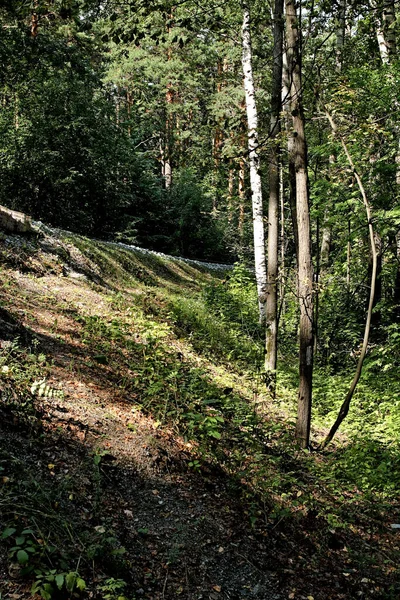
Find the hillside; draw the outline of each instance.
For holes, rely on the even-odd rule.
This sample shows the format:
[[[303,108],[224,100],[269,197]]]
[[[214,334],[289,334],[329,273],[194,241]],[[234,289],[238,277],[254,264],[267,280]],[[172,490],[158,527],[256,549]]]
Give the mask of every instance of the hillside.
[[[398,572],[399,532],[390,525],[399,522],[399,504],[396,496],[399,474],[397,454],[343,446],[323,455],[299,452],[292,443],[292,415],[284,412],[296,396],[289,375],[279,391],[283,402],[273,407],[264,395],[258,368],[263,349],[252,321],[252,302],[242,289],[252,289],[249,275],[165,257],[41,227],[35,236],[2,235],[0,240],[1,418],[0,473],[1,477],[0,524],[3,540],[0,545],[0,598],[23,598],[176,599],[283,599],[398,598],[400,592]],[[383,473],[381,488],[372,477],[379,467]]]

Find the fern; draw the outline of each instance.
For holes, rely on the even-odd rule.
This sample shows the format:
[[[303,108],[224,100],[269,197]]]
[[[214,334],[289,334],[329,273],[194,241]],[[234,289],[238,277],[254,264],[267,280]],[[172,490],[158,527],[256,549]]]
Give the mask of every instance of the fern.
[[[32,385],[30,390],[32,395],[36,395],[39,397],[43,397],[51,399],[51,398],[55,398],[64,399],[64,392],[61,390],[50,386],[46,383],[46,379],[44,378],[40,380],[36,380]]]

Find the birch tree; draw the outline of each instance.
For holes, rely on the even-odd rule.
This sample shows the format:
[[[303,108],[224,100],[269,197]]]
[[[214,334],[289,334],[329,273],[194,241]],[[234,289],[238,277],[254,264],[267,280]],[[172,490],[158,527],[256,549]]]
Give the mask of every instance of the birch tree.
[[[247,2],[242,2],[243,19],[242,28],[242,62],[248,129],[248,154],[252,202],[255,268],[259,308],[260,324],[265,325],[266,319],[267,277],[265,249],[264,216],[260,170],[260,161],[258,151],[259,144],[258,137],[258,120],[252,64],[252,51],[250,27],[250,10]]]

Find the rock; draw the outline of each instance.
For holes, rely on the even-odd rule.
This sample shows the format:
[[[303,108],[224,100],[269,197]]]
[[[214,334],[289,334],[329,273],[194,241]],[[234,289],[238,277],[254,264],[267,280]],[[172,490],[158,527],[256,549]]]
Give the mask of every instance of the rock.
[[[20,212],[12,210],[0,205],[0,228],[8,232],[17,233],[32,233],[34,230],[32,226],[30,217]]]

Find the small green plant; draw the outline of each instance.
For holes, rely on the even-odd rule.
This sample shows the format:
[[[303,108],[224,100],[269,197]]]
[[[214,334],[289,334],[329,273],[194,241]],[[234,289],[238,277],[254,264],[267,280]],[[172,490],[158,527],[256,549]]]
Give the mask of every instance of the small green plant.
[[[46,379],[44,377],[43,379],[34,381],[30,389],[32,395],[36,395],[39,397],[43,397],[51,399],[51,398],[55,398],[64,399],[64,392],[61,390],[50,386],[46,383]]]
[[[91,536],[90,543],[87,547],[86,553],[88,558],[91,560],[97,559],[104,556],[117,558],[122,556],[127,551],[124,547],[120,545],[112,530],[108,529],[103,525],[95,526],[95,534]]]
[[[193,460],[188,463],[188,467],[193,470],[193,471],[198,472],[201,470],[201,462],[198,460]]]
[[[51,600],[58,590],[59,591],[65,590],[68,594],[83,592],[86,588],[86,584],[76,571],[64,572],[59,573],[54,569],[42,571],[40,570],[35,570],[36,580],[33,584],[31,590],[31,594],[37,594],[44,600]]]
[[[22,532],[18,533],[16,527],[8,527],[2,532],[1,539],[4,540],[13,540],[14,544],[9,551],[9,556],[11,559],[16,561],[28,572],[35,558],[38,559],[44,554],[44,547],[39,544],[33,530],[28,528],[23,529]]]
[[[123,592],[127,585],[125,581],[121,579],[110,578],[105,580],[103,584],[99,586],[99,590],[102,594],[102,598],[105,600],[128,600],[124,594],[123,596]]]
[[[185,414],[188,430],[199,435],[200,438],[208,437],[220,440],[222,436],[221,431],[222,425],[225,421],[224,417],[215,410],[211,409],[207,409],[207,414],[195,412],[190,412]]]

